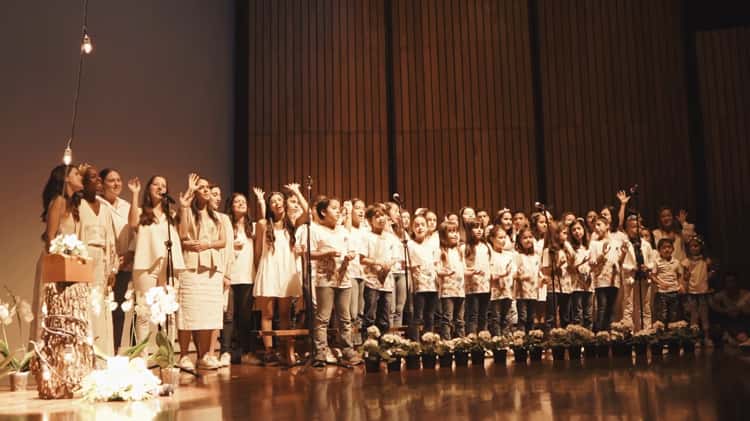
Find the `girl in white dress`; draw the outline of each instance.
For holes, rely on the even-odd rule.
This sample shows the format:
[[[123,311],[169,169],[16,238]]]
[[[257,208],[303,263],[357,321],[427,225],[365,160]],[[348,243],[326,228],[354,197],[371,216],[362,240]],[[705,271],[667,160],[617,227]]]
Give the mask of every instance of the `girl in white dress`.
[[[271,331],[274,314],[274,304],[277,303],[280,314],[279,323],[281,329],[288,329],[290,325],[290,312],[293,298],[302,296],[301,278],[296,263],[296,254],[302,251],[301,247],[295,247],[295,228],[306,221],[308,205],[299,189],[299,185],[294,183],[285,186],[293,195],[301,207],[301,213],[294,222],[290,219],[288,202],[286,196],[279,192],[271,193],[266,204],[265,193],[259,188],[253,189],[257,199],[261,215],[265,215],[264,219],[259,220],[256,224],[255,253],[260,255],[253,292],[262,315],[261,331]],[[262,336],[265,349],[264,360],[266,364],[278,364],[278,356],[272,350],[273,343],[271,336]],[[293,364],[294,349],[290,344],[285,353],[285,363]]]
[[[513,278],[516,270],[515,265],[516,257],[514,251],[508,251],[506,245],[510,242],[506,231],[500,223],[492,226],[489,233],[489,240],[492,247],[490,261],[490,290],[489,329],[492,335],[495,336],[508,333],[511,326],[510,312],[513,295]]]
[[[80,238],[87,246],[89,256],[93,263],[94,281],[91,285],[91,300],[92,304],[90,319],[95,346],[107,355],[114,355],[114,330],[112,318],[112,313],[107,301],[112,288],[119,265],[115,242],[115,237],[113,221],[109,208],[101,205],[96,196],[102,188],[102,181],[96,168],[84,163],[78,168],[83,176],[83,199],[79,208],[79,214],[82,227]]]
[[[141,183],[137,177],[128,181],[128,187],[132,194],[132,203],[128,217],[129,224],[135,233],[135,244],[132,281],[136,303],[145,303],[145,292],[154,287],[167,285],[167,250],[166,243],[171,236],[173,269],[176,275],[185,269],[181,244],[177,230],[174,210],[168,213],[169,205],[164,197],[168,192],[166,177],[155,175],[148,180],[141,199],[140,195]],[[155,339],[158,327],[146,317],[130,314],[134,319],[135,342],[139,343],[150,334],[149,344],[145,350],[146,354],[155,351],[156,347]],[[122,343],[127,344],[131,335],[128,321],[126,320]],[[172,325],[169,333],[175,332]]]
[[[222,251],[225,247],[226,235],[221,222],[209,204],[211,194],[208,181],[194,174],[190,174],[186,193],[181,195],[178,227],[186,269],[180,275],[180,283],[178,293],[179,310],[177,316],[178,338],[181,356],[180,364],[190,366],[187,354],[191,337],[196,345],[199,368],[214,369],[218,366],[208,355],[213,330],[221,329],[223,322],[223,282],[225,267]]]

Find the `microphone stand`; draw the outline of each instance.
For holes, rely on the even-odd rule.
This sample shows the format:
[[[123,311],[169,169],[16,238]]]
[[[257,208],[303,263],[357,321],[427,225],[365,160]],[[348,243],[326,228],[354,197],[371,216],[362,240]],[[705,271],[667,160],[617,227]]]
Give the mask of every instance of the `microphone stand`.
[[[414,324],[413,303],[413,296],[410,279],[410,268],[408,250],[408,234],[403,224],[403,220],[401,216],[403,213],[402,200],[400,199],[395,201],[399,209],[399,213],[398,224],[402,234],[400,239],[403,247],[404,259],[404,268],[407,299],[405,311],[411,316],[407,326],[406,336],[414,340],[419,340],[419,334],[418,327]]]
[[[559,323],[557,317],[557,308],[556,293],[555,280],[557,268],[557,260],[559,257],[559,251],[555,249],[555,257],[552,256],[552,249],[548,247],[548,253],[552,270],[551,269],[552,292],[552,313],[553,320],[555,327],[559,327]],[[549,236],[549,223],[547,215],[546,205],[542,203],[540,205],[541,211],[548,223],[548,229],[546,235]]]
[[[636,266],[637,266],[634,278],[638,285],[639,306],[640,324],[640,329],[644,330],[643,298],[642,291],[642,282],[646,279],[641,272],[640,266],[645,262],[642,250],[641,229],[640,213],[634,203],[632,207],[635,209],[638,232],[634,243],[632,242],[636,259]],[[631,197],[634,202],[637,198],[638,193],[636,189],[631,188]]]

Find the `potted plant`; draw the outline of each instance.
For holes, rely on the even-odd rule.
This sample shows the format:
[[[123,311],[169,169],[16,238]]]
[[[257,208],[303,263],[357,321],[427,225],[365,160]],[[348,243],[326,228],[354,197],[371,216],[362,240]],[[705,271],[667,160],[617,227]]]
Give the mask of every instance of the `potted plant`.
[[[569,340],[570,344],[568,350],[570,360],[580,360],[582,348],[593,341],[594,334],[591,330],[579,325],[572,324],[567,326],[566,329],[569,334]]]
[[[601,358],[605,358],[609,356],[609,351],[611,339],[611,334],[607,331],[599,331],[595,337],[596,355]]]
[[[495,364],[505,365],[507,361],[507,349],[511,343],[511,339],[506,335],[492,337],[487,347],[492,351],[493,355],[493,360]]]
[[[631,342],[635,351],[636,357],[641,357],[646,356],[649,343],[651,342],[655,332],[653,329],[649,328],[650,329],[644,329],[634,333],[631,338]]]
[[[453,344],[455,362],[457,367],[460,366],[468,366],[469,356],[469,352],[471,351],[475,341],[468,338],[459,337],[452,340]]]
[[[383,334],[380,339],[381,345],[385,352],[381,354],[382,359],[387,363],[388,370],[389,372],[400,371],[402,359],[406,354],[402,337],[395,334]]]
[[[371,373],[378,372],[380,369],[380,364],[383,352],[380,347],[380,344],[377,339],[373,337],[369,337],[363,342],[362,349],[364,359],[366,372]],[[369,328],[368,330],[368,336],[369,336]]]
[[[667,345],[670,355],[676,356],[680,354],[680,348],[682,339],[690,335],[690,331],[688,323],[684,321],[679,321],[677,322],[669,323],[667,327]]]
[[[659,357],[663,355],[664,346],[666,345],[666,339],[667,333],[666,333],[664,324],[660,321],[653,322],[652,328],[654,332],[650,339],[649,346],[651,353],[652,358]]]
[[[525,346],[528,350],[531,361],[541,361],[544,348],[543,347],[544,331],[536,329],[529,331],[525,338]]]
[[[431,332],[427,332],[422,335],[421,339],[422,343],[422,355],[421,353],[422,364],[425,369],[434,369],[436,365],[437,357],[437,348],[440,341],[440,336]]]
[[[436,352],[438,356],[441,369],[444,368],[451,368],[453,360],[453,343],[449,340],[445,340],[441,339],[437,344],[436,348]]]
[[[407,369],[420,369],[420,362],[421,346],[419,342],[415,341],[407,340],[404,345],[406,353],[406,357],[405,357]]]
[[[19,336],[23,338],[23,331],[22,324],[31,322],[34,317],[31,310],[31,306],[25,301],[14,295],[8,290],[11,301],[7,304],[0,301],[0,325],[2,329],[2,338],[0,342],[0,376],[9,375],[11,391],[24,391],[28,384],[28,379],[30,366],[30,362],[33,356],[33,351],[26,352],[24,348],[12,349],[8,340],[5,326],[12,323],[14,318],[18,320]]]
[[[528,351],[526,347],[525,342],[526,335],[523,331],[515,331],[512,335],[512,343],[511,347],[514,355],[514,359],[516,363],[526,363],[527,359]]]
[[[621,321],[619,322],[612,323],[610,332],[612,348],[612,353],[614,357],[632,357],[632,345],[631,341],[632,335],[632,324],[626,321]]]
[[[571,345],[568,329],[554,328],[549,332],[547,344],[552,350],[553,359],[561,361],[565,359],[565,351]]]
[[[486,351],[490,349],[488,348],[492,338],[489,331],[481,331],[476,335],[472,338],[468,338],[472,343],[471,350],[470,350],[472,365],[482,365],[483,367]]]

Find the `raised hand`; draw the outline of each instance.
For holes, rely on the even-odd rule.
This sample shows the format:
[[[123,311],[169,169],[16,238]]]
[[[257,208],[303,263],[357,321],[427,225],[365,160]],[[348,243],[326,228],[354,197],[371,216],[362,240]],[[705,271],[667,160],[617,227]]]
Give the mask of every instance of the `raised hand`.
[[[196,173],[190,173],[188,176],[188,190],[191,194],[196,191],[197,191],[200,178]]]
[[[137,177],[130,179],[128,182],[128,187],[131,192],[135,195],[138,195],[141,189],[141,183],[138,177]]]
[[[298,183],[290,183],[283,186],[283,187],[290,191],[295,193],[299,193],[300,191],[300,184]]]
[[[261,188],[257,187],[253,187],[252,190],[258,201],[263,201],[265,196],[265,193]]]
[[[616,193],[617,200],[618,199],[622,205],[628,203],[631,197],[623,190],[621,190]]]
[[[194,196],[194,192],[190,191],[186,191],[186,192],[180,194],[179,199],[181,206],[186,208],[190,206],[192,202]]]
[[[687,212],[685,209],[680,209],[678,213],[678,214],[677,218],[680,223],[680,224],[684,226],[687,222],[688,213]]]

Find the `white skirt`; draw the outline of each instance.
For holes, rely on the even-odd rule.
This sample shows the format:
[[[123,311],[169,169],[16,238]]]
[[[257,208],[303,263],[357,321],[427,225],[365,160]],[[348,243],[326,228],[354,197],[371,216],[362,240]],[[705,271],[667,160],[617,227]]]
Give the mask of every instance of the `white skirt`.
[[[302,295],[301,277],[297,269],[295,259],[287,244],[281,243],[276,252],[265,251],[259,262],[256,278],[254,285],[253,295],[259,297],[298,297]]]
[[[223,274],[219,272],[204,271],[199,273],[194,271],[183,271],[180,275],[178,294],[179,309],[177,315],[177,330],[217,330],[223,328]]]

